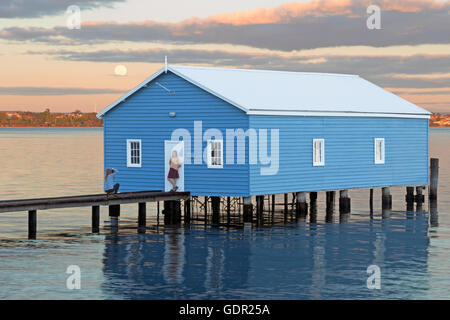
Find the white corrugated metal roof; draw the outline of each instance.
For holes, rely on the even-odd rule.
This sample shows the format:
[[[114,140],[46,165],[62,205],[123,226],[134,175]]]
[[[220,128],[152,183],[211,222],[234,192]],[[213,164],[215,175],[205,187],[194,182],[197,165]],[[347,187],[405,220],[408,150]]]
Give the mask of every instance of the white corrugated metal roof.
[[[249,114],[276,115],[361,116],[408,117],[427,117],[431,113],[383,89],[356,75],[298,72],[273,71],[242,69],[234,69],[169,65],[168,70],[241,109]],[[165,69],[162,69],[126,95],[98,114],[99,118],[116,105],[162,73]]]

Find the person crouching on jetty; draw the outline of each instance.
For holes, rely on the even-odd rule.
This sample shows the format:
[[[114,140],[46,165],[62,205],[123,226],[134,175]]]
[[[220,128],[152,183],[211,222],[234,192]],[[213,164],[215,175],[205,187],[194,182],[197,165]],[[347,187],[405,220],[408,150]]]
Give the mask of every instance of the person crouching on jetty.
[[[106,169],[105,175],[104,188],[104,189],[107,194],[116,193],[117,193],[120,185],[119,183],[114,184],[114,181],[116,174],[119,172],[113,168],[111,169]]]
[[[178,156],[178,154],[176,150],[174,150],[171,157],[169,161],[170,168],[167,179],[171,183],[173,187],[170,191],[173,192],[177,191],[178,188],[177,183],[178,178],[179,180],[179,175],[178,171],[181,166],[181,162]]]

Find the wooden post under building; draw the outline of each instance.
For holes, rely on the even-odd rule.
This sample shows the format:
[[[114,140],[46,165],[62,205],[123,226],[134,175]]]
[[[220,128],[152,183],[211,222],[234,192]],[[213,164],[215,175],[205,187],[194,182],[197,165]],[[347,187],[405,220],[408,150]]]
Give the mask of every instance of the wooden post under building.
[[[145,202],[141,202],[139,203],[138,204],[138,233],[145,233],[146,231],[146,204]]]
[[[264,195],[259,195],[261,196],[256,196],[256,211],[257,223],[258,225],[262,225],[263,224],[263,220],[264,202]]]
[[[382,217],[384,217],[385,218],[390,216],[392,207],[392,196],[390,193],[390,187],[383,187],[382,190]]]
[[[410,186],[406,187],[406,194],[405,199],[407,207],[407,211],[414,211],[414,204],[415,200],[414,191],[414,187]]]
[[[348,190],[340,190],[339,206],[339,210],[340,214],[346,214],[351,212],[351,199],[350,199],[348,194]]]
[[[211,196],[212,215],[212,225],[218,226],[220,223],[220,197],[213,196],[212,198]]]
[[[229,197],[227,197],[227,225],[229,226],[231,222],[231,198]]]
[[[184,205],[184,222],[187,226],[188,225],[190,224],[191,214],[191,202],[190,198],[189,198],[185,200]]]
[[[305,192],[298,192],[296,195],[296,218],[300,217],[304,217],[307,215],[308,211],[307,197],[307,193]]]
[[[252,223],[253,219],[253,207],[251,197],[244,197],[243,200],[243,220],[244,224],[247,223]]]
[[[334,191],[327,191],[326,194],[326,214],[331,215],[334,213],[335,204],[335,200],[336,192]]]

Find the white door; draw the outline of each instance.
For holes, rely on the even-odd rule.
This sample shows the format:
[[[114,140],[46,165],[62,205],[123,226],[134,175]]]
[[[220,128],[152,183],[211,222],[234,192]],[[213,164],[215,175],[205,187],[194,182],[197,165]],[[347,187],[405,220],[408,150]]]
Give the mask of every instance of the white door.
[[[176,141],[166,140],[165,143],[165,191],[167,192],[175,190],[176,191],[184,191],[184,141]]]

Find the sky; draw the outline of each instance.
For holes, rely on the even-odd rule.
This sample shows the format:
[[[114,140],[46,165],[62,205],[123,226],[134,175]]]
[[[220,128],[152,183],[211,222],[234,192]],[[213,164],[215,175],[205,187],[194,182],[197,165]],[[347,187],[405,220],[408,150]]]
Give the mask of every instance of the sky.
[[[163,66],[164,56],[168,56],[169,64],[175,64],[313,72],[356,74],[432,112],[450,113],[450,2],[440,0],[324,0],[296,1],[270,0],[189,0],[169,0],[159,1],[137,0],[0,0],[0,110],[42,111],[47,108],[55,112],[70,112],[78,109],[84,112],[98,112],[140,83]],[[366,10],[372,5],[379,7],[379,28],[367,28],[374,20],[373,11]]]

